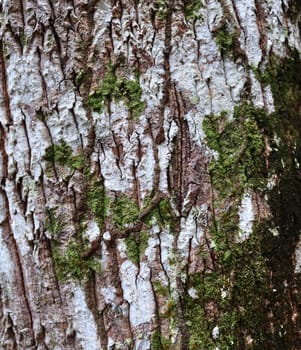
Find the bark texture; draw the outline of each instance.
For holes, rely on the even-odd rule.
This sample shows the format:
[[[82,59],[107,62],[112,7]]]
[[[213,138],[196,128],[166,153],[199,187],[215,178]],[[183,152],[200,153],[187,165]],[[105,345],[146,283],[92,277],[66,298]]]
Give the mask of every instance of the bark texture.
[[[112,349],[182,349],[300,349],[301,335],[301,244],[299,238],[301,226],[301,118],[300,6],[298,0],[110,0],[0,0],[0,349],[83,349],[87,350]]]

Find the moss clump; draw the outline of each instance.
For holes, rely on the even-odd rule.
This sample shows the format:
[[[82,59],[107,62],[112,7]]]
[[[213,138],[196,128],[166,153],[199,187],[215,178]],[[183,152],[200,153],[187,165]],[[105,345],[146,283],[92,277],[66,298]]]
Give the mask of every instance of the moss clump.
[[[267,266],[261,250],[262,232],[254,231],[250,237],[242,242],[238,242],[239,230],[239,217],[238,212],[242,196],[247,190],[260,191],[265,191],[267,182],[266,178],[267,174],[265,156],[265,134],[263,125],[267,116],[266,112],[262,109],[255,108],[252,104],[245,103],[235,108],[233,118],[228,120],[226,112],[216,117],[212,115],[205,119],[203,125],[208,146],[218,154],[210,161],[209,168],[213,185],[216,191],[216,197],[214,201],[215,213],[210,231],[212,240],[212,254],[214,261],[214,272],[206,272],[189,277],[188,287],[194,287],[197,291],[198,300],[187,296],[186,303],[186,317],[189,322],[188,327],[190,334],[189,342],[192,349],[218,347],[222,349],[241,349],[246,347],[245,338],[249,335],[253,340],[253,348],[260,348],[264,337],[265,327],[265,319],[263,311],[266,307],[265,303],[269,288]],[[212,330],[217,324],[219,328],[219,336],[216,340],[212,338]],[[191,307],[193,303],[198,306],[192,312]]]
[[[107,72],[100,87],[93,92],[89,97],[88,101],[93,111],[100,113],[102,112],[105,103],[109,103],[112,101],[118,102],[124,100],[132,118],[136,118],[144,111],[145,107],[145,103],[141,100],[142,94],[142,90],[139,81],[139,76],[140,75],[136,74],[136,80],[128,80],[122,77],[117,76],[116,69],[118,68],[114,65],[110,64]]]
[[[109,206],[109,202],[108,198],[106,194],[105,188],[101,180],[93,179],[88,182],[87,197],[87,204],[90,210],[94,216],[97,224],[101,230],[102,227],[105,219],[107,215],[107,211]]]
[[[75,76],[74,81],[75,85],[79,88],[81,85],[89,80],[89,75],[88,71],[82,70],[80,70]]]
[[[157,295],[158,294],[162,296],[166,296],[166,297],[170,295],[169,290],[169,288],[162,285],[162,283],[158,281],[154,281],[153,283],[154,289]]]
[[[128,225],[137,223],[138,222],[139,214],[139,210],[137,206],[134,201],[129,198],[125,195],[119,195],[111,205],[112,218],[117,228],[121,230],[124,230]]]
[[[171,349],[171,341],[163,336],[162,335],[160,331],[160,330],[156,329],[152,335],[151,346],[151,350],[167,350]]]
[[[272,56],[269,61],[264,72],[260,77],[265,84],[270,84],[274,99],[275,111],[265,122],[264,129],[269,138],[270,147],[269,164],[269,174],[274,176],[277,180],[274,186],[268,193],[268,201],[273,217],[273,225],[277,228],[279,235],[275,236],[270,230],[263,228],[264,236],[262,244],[263,254],[272,273],[272,282],[275,292],[269,297],[270,307],[274,315],[273,323],[275,332],[269,335],[267,342],[270,348],[277,349],[292,348],[296,347],[296,341],[293,329],[300,327],[292,322],[293,308],[289,305],[292,299],[290,288],[284,288],[283,281],[287,281],[288,285],[294,285],[296,276],[294,272],[295,267],[292,258],[295,254],[296,246],[300,236],[301,222],[301,182],[300,175],[301,153],[301,118],[300,114],[301,100],[301,62],[299,54],[296,50],[292,50],[289,57],[282,59]]]
[[[162,199],[150,212],[143,220],[147,226],[151,226],[154,222],[160,226],[162,227],[166,225],[171,225],[172,223],[171,207],[170,202],[166,199]],[[153,193],[151,195],[146,197],[144,201],[144,208],[147,208],[151,201],[153,197]]]
[[[216,250],[217,259],[214,272],[208,272],[189,276],[188,286],[197,289],[197,299],[187,295],[185,299],[185,314],[190,335],[189,341],[190,349],[198,349],[203,348],[212,349],[216,346],[222,349],[242,349],[246,346],[244,342],[247,335],[253,338],[253,348],[259,349],[263,342],[265,331],[265,317],[264,312],[269,289],[266,264],[261,254],[260,243],[258,236],[240,243],[234,243],[226,251]],[[219,329],[219,337],[215,341],[212,337],[212,329],[218,325]]]
[[[201,0],[191,0],[193,1],[188,0],[184,0],[184,7],[183,9],[185,17],[187,21],[192,20],[196,20],[201,19],[201,15],[198,15],[199,10],[203,7],[203,4]]]
[[[301,120],[300,116],[301,96],[301,67],[299,54],[293,50],[289,58],[281,59],[271,56],[264,73],[256,72],[257,77],[263,85],[269,84],[272,90],[275,106],[275,112],[269,115],[248,103],[236,108],[232,120],[226,119],[226,114],[212,116],[204,121],[204,127],[209,147],[217,152],[217,156],[211,161],[210,172],[217,196],[214,202],[216,215],[213,219],[211,234],[214,245],[211,253],[214,257],[214,272],[206,272],[190,277],[189,285],[198,290],[198,301],[187,296],[187,320],[193,320],[189,327],[190,333],[190,344],[196,348],[216,346],[223,349],[264,348],[282,349],[295,347],[294,325],[292,321],[292,308],[287,300],[292,300],[288,289],[282,283],[286,280],[289,286],[294,283],[294,267],[291,258],[294,254],[299,237],[301,225],[301,185],[300,174],[301,152]],[[238,208],[241,202],[241,196],[248,188],[267,196],[272,216],[271,220],[255,224],[252,235],[246,240],[240,243],[235,240],[239,231]],[[219,327],[220,335],[214,342],[210,335],[216,323]],[[276,180],[273,188],[267,190],[267,178],[273,176]],[[252,340],[252,344],[246,345],[245,340],[247,336]],[[189,311],[192,304],[197,305],[193,314]],[[195,324],[201,324],[199,331]],[[273,314],[272,321],[268,313]],[[273,234],[277,228],[278,235]],[[208,304],[211,310],[208,314]]]
[[[22,49],[24,49],[24,48],[27,44],[28,39],[26,34],[24,30],[22,30],[20,35],[19,36],[20,41]]]
[[[156,331],[152,334],[151,345],[151,350],[161,350],[163,349],[161,339],[161,332],[158,330],[154,330]]]
[[[65,140],[61,140],[59,144],[55,144],[48,147],[45,152],[44,159],[49,162],[56,163],[60,165],[65,165],[69,167],[74,170],[79,169],[81,169],[84,165],[84,157],[81,155],[73,156],[72,152],[72,148],[67,144]]]
[[[223,56],[227,56],[231,58],[234,58],[236,48],[239,47],[239,40],[238,42],[239,33],[234,30],[230,29],[226,24],[224,26],[220,28],[214,33],[215,37],[215,41],[220,50],[220,51]]]
[[[266,112],[262,109],[255,108],[252,104],[246,103],[235,108],[234,113],[233,120],[227,120],[226,113],[216,116],[212,115],[204,120],[203,126],[206,136],[207,143],[210,148],[218,153],[217,158],[212,160],[209,167],[212,177],[213,184],[218,192],[220,198],[225,198],[232,195],[236,195],[241,196],[244,191],[248,188],[256,189],[265,188],[266,184],[265,176],[266,172],[264,153],[265,147],[264,138],[261,128],[261,122],[267,117]]]
[[[125,242],[127,249],[127,253],[128,257],[134,264],[138,265],[140,262],[141,258],[145,251],[148,245],[148,235],[147,233],[142,231],[137,235],[130,235],[129,237],[125,238]]]
[[[167,0],[156,0],[155,5],[155,16],[159,18],[161,20],[163,20],[167,18],[169,14],[168,8],[169,6],[169,1]]]
[[[65,226],[65,222],[64,222],[62,217],[59,217],[56,213],[56,209],[54,208],[46,208],[46,212],[47,218],[44,225],[45,229],[46,230],[50,232],[52,236],[52,238],[57,239],[60,235]]]
[[[53,248],[53,256],[55,267],[56,275],[59,280],[65,281],[71,279],[81,281],[89,277],[92,272],[101,273],[101,266],[99,260],[93,256],[84,258],[82,256],[82,252],[86,250],[88,246],[87,242],[75,240],[71,240],[68,244],[66,249],[63,253],[59,251],[58,246],[54,243],[52,244]]]

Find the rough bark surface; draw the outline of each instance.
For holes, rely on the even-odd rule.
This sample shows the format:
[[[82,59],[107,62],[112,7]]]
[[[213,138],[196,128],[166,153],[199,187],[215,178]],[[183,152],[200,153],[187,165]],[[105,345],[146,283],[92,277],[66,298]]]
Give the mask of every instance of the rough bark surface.
[[[300,4],[291,0],[156,0],[0,0],[0,349],[136,349],[142,350],[153,349],[300,349],[301,335],[301,244],[299,240],[301,225],[301,125]]]

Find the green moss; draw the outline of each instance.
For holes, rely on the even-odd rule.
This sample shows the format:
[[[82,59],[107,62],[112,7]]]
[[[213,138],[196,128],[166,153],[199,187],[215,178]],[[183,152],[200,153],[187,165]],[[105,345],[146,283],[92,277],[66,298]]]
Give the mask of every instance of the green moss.
[[[44,226],[45,230],[49,231],[54,239],[58,239],[61,233],[65,226],[65,222],[64,222],[62,217],[59,217],[56,213],[56,209],[54,208],[46,208],[46,213],[47,217]]]
[[[270,85],[274,96],[275,112],[269,115],[263,110],[246,103],[235,108],[233,119],[227,119],[225,113],[218,116],[211,116],[205,119],[204,125],[208,146],[217,152],[217,156],[210,163],[210,173],[217,195],[214,203],[216,216],[212,220],[211,235],[214,245],[211,253],[214,257],[214,272],[206,272],[189,277],[189,284],[198,290],[198,300],[187,297],[186,318],[189,322],[190,340],[191,348],[212,348],[216,346],[222,349],[241,349],[246,348],[244,340],[248,334],[253,340],[251,349],[271,348],[276,349],[293,348],[295,343],[292,319],[292,309],[287,300],[290,300],[289,289],[284,287],[283,283],[285,279],[289,285],[293,283],[294,265],[291,263],[299,237],[301,226],[301,182],[300,178],[301,148],[301,120],[300,116],[301,96],[301,67],[299,55],[296,51],[292,51],[289,58],[281,59],[271,56],[264,72],[256,71],[256,75],[263,85]],[[270,219],[255,224],[252,235],[242,243],[237,242],[239,217],[238,212],[242,194],[249,188],[267,197],[272,215]],[[211,332],[215,324],[219,326],[220,334],[217,340],[212,344]],[[273,175],[277,180],[273,188],[267,190],[267,179]],[[214,312],[208,315],[208,304]],[[275,330],[269,333],[271,321]],[[269,146],[269,155],[266,154],[266,142]],[[194,313],[189,310],[195,304]],[[273,321],[268,315],[273,313]],[[278,235],[273,234],[277,229]],[[269,308],[265,300],[269,301]],[[220,297],[223,290],[224,296]]]
[[[19,37],[20,38],[20,42],[23,49],[27,44],[27,39],[28,41],[26,34],[24,30],[23,29]]]
[[[152,335],[151,344],[151,350],[167,350],[171,349],[171,341],[163,336],[162,335],[160,331],[160,330],[156,329]]]
[[[76,74],[75,79],[75,84],[77,87],[81,86],[84,82],[88,80],[88,75],[87,71],[81,70]]]
[[[119,195],[111,205],[112,218],[117,228],[121,230],[124,230],[128,225],[137,223],[139,216],[139,210],[137,206],[134,201],[125,195]]]
[[[265,81],[271,86],[275,107],[275,111],[265,123],[264,127],[270,142],[269,173],[277,178],[275,185],[268,193],[268,200],[272,216],[273,225],[277,228],[279,235],[275,237],[270,230],[262,229],[264,236],[262,244],[263,254],[272,273],[272,283],[275,291],[270,298],[270,306],[274,315],[274,327],[277,331],[270,335],[268,340],[269,348],[280,349],[295,347],[294,325],[292,321],[293,310],[289,304],[290,296],[290,288],[284,288],[283,281],[287,281],[288,285],[295,283],[293,258],[300,234],[301,226],[301,185],[300,174],[301,152],[301,117],[300,112],[301,102],[301,61],[297,50],[292,50],[289,57],[282,59],[272,56],[269,61],[264,74]]]
[[[119,89],[125,99],[125,102],[127,107],[131,114],[132,118],[136,118],[144,111],[145,107],[145,103],[141,100],[142,94],[142,90],[139,81],[139,76],[137,75],[135,80],[126,80],[120,85]]]
[[[255,237],[240,243],[232,244],[225,260],[225,252],[218,252],[217,265],[214,271],[189,276],[189,287],[195,288],[197,292],[197,299],[193,299],[187,294],[185,302],[185,308],[187,323],[190,335],[189,343],[192,350],[201,348],[214,349],[213,345],[217,346],[222,349],[241,349],[245,347],[243,334],[251,335],[254,348],[260,348],[265,334],[265,319],[264,312],[266,299],[268,295],[268,282],[266,265],[261,253],[259,240]],[[213,341],[211,334],[213,329],[218,324],[220,334],[217,340]]]
[[[101,265],[99,260],[93,256],[86,258],[82,257],[82,253],[88,248],[87,242],[83,241],[79,242],[78,240],[71,240],[68,244],[64,252],[61,252],[56,244],[52,241],[53,256],[55,268],[56,275],[59,280],[65,281],[71,279],[81,281],[89,277],[92,272],[101,273]]]
[[[155,208],[154,207],[151,211],[144,219],[145,224],[150,227],[154,222],[160,226],[162,227],[167,225],[171,226],[172,222],[171,207],[170,202],[166,199],[162,199]],[[151,195],[146,197],[144,200],[144,208],[147,208],[151,201],[153,197],[153,193]]]
[[[125,242],[127,249],[127,254],[129,259],[134,263],[138,265],[140,262],[141,258],[145,251],[148,245],[148,235],[146,232],[142,231],[137,235],[130,235],[129,237],[125,238]]]
[[[187,21],[201,19],[201,15],[198,14],[199,10],[203,7],[203,4],[201,0],[191,0],[193,1],[188,0],[184,1],[184,14]]]
[[[88,184],[87,197],[87,204],[90,210],[94,216],[97,223],[101,230],[105,219],[107,215],[107,211],[109,206],[109,200],[106,194],[105,188],[102,182],[102,181],[93,178],[92,180],[90,179]]]
[[[145,103],[141,100],[142,94],[142,90],[139,81],[139,76],[140,75],[136,74],[136,80],[128,80],[122,77],[118,77],[116,71],[116,66],[109,64],[107,72],[100,87],[97,89],[90,95],[88,100],[91,107],[95,112],[101,113],[105,104],[106,103],[110,103],[112,101],[119,102],[120,100],[124,100],[126,106],[131,114],[131,118],[136,118],[144,111],[145,107]]]
[[[217,158],[212,160],[209,167],[212,177],[213,184],[218,192],[220,198],[226,198],[232,195],[236,195],[241,196],[244,191],[248,188],[256,189],[265,188],[266,184],[265,175],[266,174],[264,152],[265,146],[263,133],[261,131],[261,121],[265,119],[267,115],[263,109],[256,108],[251,104],[246,103],[236,107],[234,111],[233,120],[227,120],[225,112],[218,116],[211,115],[204,120],[203,126],[208,146],[219,154]]]
[[[162,344],[161,341],[161,332],[158,330],[157,330],[152,334],[151,345],[151,350],[163,350]]]
[[[167,0],[156,0],[155,5],[155,16],[159,18],[161,20],[163,20],[167,18],[169,14],[168,8],[169,6],[169,1]]]
[[[266,320],[264,314],[266,298],[269,291],[268,271],[261,247],[263,233],[255,230],[247,240],[238,243],[239,231],[239,219],[238,210],[241,203],[242,195],[249,190],[265,192],[267,184],[267,174],[265,155],[265,139],[266,134],[264,124],[268,117],[266,112],[262,109],[255,108],[252,104],[245,103],[236,107],[232,119],[227,118],[226,112],[216,117],[212,115],[204,119],[203,125],[208,146],[218,153],[209,164],[211,178],[217,195],[214,201],[215,213],[210,231],[213,244],[212,252],[214,256],[214,271],[190,276],[189,285],[197,290],[198,300],[194,315],[190,311],[191,305],[195,300],[187,296],[187,313],[186,317],[189,321],[190,342],[191,348],[205,348],[212,349],[216,346],[222,349],[240,349],[245,348],[244,338],[249,334],[253,340],[253,348],[260,348],[263,343]],[[220,332],[218,339],[213,341],[211,333],[217,324]],[[207,312],[210,304],[211,314]]]
[[[215,41],[220,50],[222,55],[232,58],[235,56],[235,48],[240,46],[239,45],[238,38],[239,34],[235,31],[231,29],[230,30],[226,24],[224,26],[219,29],[214,33],[215,37]]]
[[[154,289],[157,295],[158,294],[162,296],[169,296],[169,291],[168,287],[163,286],[160,281],[154,281],[153,283]]]
[[[72,152],[72,148],[67,144],[65,140],[61,140],[59,144],[55,144],[48,147],[45,152],[44,159],[49,162],[56,163],[60,165],[65,165],[69,167],[74,170],[77,169],[81,169],[84,165],[84,157],[81,155],[73,156]]]

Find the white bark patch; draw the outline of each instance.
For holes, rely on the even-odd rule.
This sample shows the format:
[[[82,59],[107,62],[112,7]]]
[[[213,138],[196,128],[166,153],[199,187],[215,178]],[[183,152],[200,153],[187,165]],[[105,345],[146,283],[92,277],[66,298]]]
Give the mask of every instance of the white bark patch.
[[[154,48],[159,52],[157,52],[154,60],[158,62],[153,67],[149,68],[143,76],[140,81],[141,87],[143,90],[142,100],[147,100],[146,112],[151,112],[160,106],[163,97],[164,75],[164,71],[162,62],[163,62],[164,57],[163,53],[164,47],[162,44]]]
[[[242,201],[239,210],[239,230],[240,228],[239,237],[239,241],[243,241],[249,237],[252,232],[253,224],[255,218],[254,217],[254,213],[252,201],[252,194],[250,193],[245,193],[242,199]]]
[[[296,260],[295,267],[295,271],[293,272],[297,273],[301,273],[301,239],[299,239],[299,241],[296,246],[295,255],[295,262]]]
[[[168,191],[167,170],[168,167],[171,159],[172,147],[172,142],[173,138],[177,135],[178,129],[178,127],[174,121],[171,122],[168,130],[168,125],[166,125],[167,123],[165,118],[165,131],[167,128],[168,132],[168,133],[166,141],[158,146],[159,163],[160,167],[160,190],[164,192]],[[165,112],[168,113],[167,109]]]
[[[257,67],[261,60],[262,56],[262,52],[260,46],[260,35],[257,22],[255,2],[248,0],[241,0],[236,2],[236,6],[239,16],[245,37],[245,48],[248,58],[249,63],[254,66]]]
[[[219,327],[217,326],[215,326],[212,331],[212,337],[215,341],[219,336]]]
[[[161,256],[161,260],[163,267],[168,273],[169,275],[175,268],[175,266],[173,266],[172,256],[172,252],[173,242],[174,236],[166,231],[163,231],[160,235],[160,244]]]
[[[3,231],[1,227],[0,232],[0,274],[1,286],[2,290],[3,298],[6,296],[10,299],[12,300],[11,289],[11,283],[9,283],[13,280],[14,276],[14,268],[13,261],[12,261],[10,253],[5,243],[4,244]],[[2,200],[0,203],[0,209],[2,209]]]
[[[95,240],[95,239],[99,237],[100,233],[99,227],[95,221],[91,221],[87,224],[87,228],[84,234],[84,236],[88,238],[89,242],[91,242]]]
[[[105,300],[106,304],[114,304],[114,302],[116,295],[116,288],[114,287],[103,287],[102,289],[101,287],[101,292]]]
[[[76,332],[77,339],[81,345],[83,349],[100,350],[100,342],[97,333],[97,329],[95,321],[92,313],[89,309],[86,302],[85,295],[82,289],[78,286],[73,285],[73,293],[74,295],[72,299],[73,308],[72,313],[73,322],[73,326]]]
[[[134,350],[146,350],[151,349],[151,345],[150,340],[146,339],[137,339],[135,343],[135,345]]]
[[[149,278],[150,280],[150,270],[146,263],[140,263],[140,272],[137,277],[138,270],[137,266],[128,260],[121,265],[120,271],[121,277],[121,282],[125,300],[127,300],[130,305],[130,318],[131,324],[135,327],[145,323],[150,323],[153,318],[155,309],[154,306],[154,302],[151,284]]]
[[[266,34],[268,39],[267,42],[267,51],[268,53],[271,49],[276,55],[283,56],[286,54],[286,48],[285,41],[287,37],[287,33],[286,22],[283,11],[282,6],[282,2],[272,0],[268,0],[263,4],[266,5],[266,11],[270,15],[266,16],[267,26],[266,25],[267,32]]]
[[[149,262],[150,263],[155,261],[156,257],[157,247],[159,243],[159,241],[157,238],[151,237],[148,240],[148,246],[145,251],[144,253],[147,258]]]
[[[191,138],[198,146],[202,147],[204,143],[205,135],[205,134],[203,130],[203,124],[204,116],[198,113],[193,111],[189,111],[185,116],[186,121],[187,121]]]
[[[181,221],[181,230],[178,238],[177,245],[178,250],[184,263],[186,263],[188,258],[190,240],[195,236],[197,232],[197,228],[195,219],[192,211],[190,211],[188,217],[186,218],[182,218]]]
[[[190,289],[189,287],[188,294],[189,294],[191,298],[196,299],[198,298],[198,294],[196,289],[192,287]]]
[[[38,70],[36,69],[37,65],[37,57],[34,53],[30,53],[21,57],[20,57],[16,50],[9,52],[10,56],[9,63],[7,67],[8,87],[11,100],[11,109],[12,115],[15,119],[15,112],[19,112],[21,107],[23,109],[29,108],[40,100],[42,96],[43,90],[41,85],[41,81]]]

